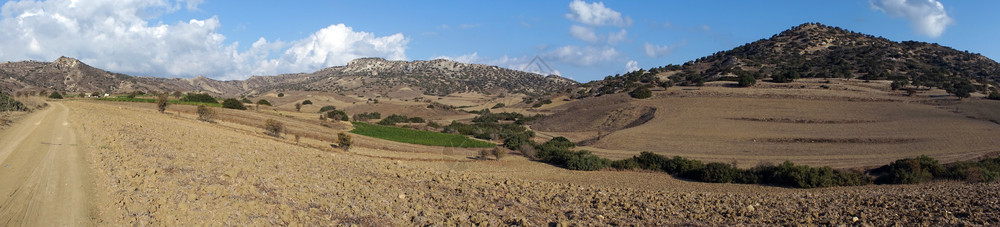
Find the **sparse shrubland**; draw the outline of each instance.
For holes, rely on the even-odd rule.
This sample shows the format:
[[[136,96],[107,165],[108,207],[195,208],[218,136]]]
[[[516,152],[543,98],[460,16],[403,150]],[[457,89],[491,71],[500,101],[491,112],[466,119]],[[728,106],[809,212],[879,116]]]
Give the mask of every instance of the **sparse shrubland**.
[[[2,93],[0,93],[0,111],[27,111],[28,107],[21,102],[17,100],[14,99],[6,94]]]
[[[413,117],[411,118],[404,115],[391,114],[391,115],[382,120],[377,123],[380,125],[394,125],[398,123],[423,123],[427,122],[422,118],[418,117]],[[378,115],[370,115],[371,117],[380,116],[380,114],[374,113]]]
[[[373,112],[369,113],[363,113],[355,114],[353,117],[354,121],[365,121],[377,119],[381,119],[381,114],[378,112]]]
[[[348,115],[343,111],[339,110],[331,110],[333,111],[328,111],[324,114],[321,116],[325,116],[328,119],[336,121],[349,121]]]

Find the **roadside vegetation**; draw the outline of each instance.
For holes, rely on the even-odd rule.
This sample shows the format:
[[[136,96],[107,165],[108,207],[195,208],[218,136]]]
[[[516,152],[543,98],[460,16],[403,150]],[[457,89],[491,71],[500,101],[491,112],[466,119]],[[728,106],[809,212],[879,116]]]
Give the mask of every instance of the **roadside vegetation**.
[[[445,133],[433,132],[386,126],[371,124],[360,122],[352,122],[355,128],[351,133],[362,135],[393,141],[407,143],[436,146],[476,148],[487,148],[494,147],[497,145],[492,143],[469,138],[465,136]]]

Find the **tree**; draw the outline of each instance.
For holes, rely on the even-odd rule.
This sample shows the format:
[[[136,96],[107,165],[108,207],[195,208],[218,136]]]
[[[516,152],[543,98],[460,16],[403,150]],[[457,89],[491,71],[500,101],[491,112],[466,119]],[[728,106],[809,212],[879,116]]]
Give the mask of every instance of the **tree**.
[[[336,107],[331,105],[329,105],[321,107],[319,111],[320,113],[333,110],[336,110]]]
[[[339,132],[337,136],[338,136],[337,140],[338,146],[339,147],[343,149],[344,151],[348,151],[350,147],[352,144],[351,136],[343,132]]]
[[[906,86],[905,85],[909,83],[908,81],[904,80],[894,80],[890,85],[891,89],[893,90],[897,90],[901,89]]]
[[[243,104],[243,103],[238,100],[234,98],[228,98],[223,101],[222,106],[224,108],[246,110],[246,108]]]
[[[988,99],[995,100],[1000,100],[1000,92],[994,91],[987,96]]]
[[[181,98],[181,101],[188,102],[192,102],[211,103],[217,103],[217,101],[215,98],[208,94],[202,93],[188,93],[185,97]]]
[[[295,108],[298,113],[301,109],[302,105],[301,103],[295,103],[294,108],[295,106]]]
[[[248,104],[252,104],[253,102],[247,98],[245,97],[243,97],[240,101],[243,103]]]
[[[176,98],[179,99],[182,95],[183,94],[179,91],[174,91],[172,95]]]
[[[756,78],[753,76],[749,74],[743,74],[745,75],[741,75],[738,79],[738,86],[741,87],[747,87],[754,86],[756,82]]]
[[[164,113],[166,109],[166,107],[170,104],[166,93],[161,93],[157,94],[157,106],[158,110],[160,113]]]
[[[640,99],[644,99],[652,97],[652,91],[645,87],[638,87],[631,92],[629,93],[632,98]]]
[[[314,103],[310,100],[305,100],[300,104],[305,105],[311,105]]]
[[[264,99],[260,99],[259,101],[258,99],[257,105],[261,105],[272,106],[272,105],[269,101]]]

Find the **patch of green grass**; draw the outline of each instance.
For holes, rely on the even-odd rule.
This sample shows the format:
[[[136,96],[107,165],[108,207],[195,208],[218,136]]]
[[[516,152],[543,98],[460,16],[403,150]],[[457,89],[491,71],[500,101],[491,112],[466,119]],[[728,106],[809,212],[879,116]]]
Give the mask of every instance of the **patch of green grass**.
[[[149,98],[130,98],[123,96],[118,97],[110,98],[98,98],[97,100],[105,101],[128,102],[134,102],[155,103],[157,99]],[[194,102],[175,100],[170,100],[171,105],[172,104],[195,105],[204,105],[214,107],[221,107],[222,105],[218,103],[212,103]]]
[[[481,148],[495,147],[496,144],[473,139],[466,136],[460,135],[432,132],[408,129],[388,126],[383,126],[370,124],[359,122],[352,122],[355,128],[351,132],[357,134],[393,141],[407,143],[424,145],[454,147]]]

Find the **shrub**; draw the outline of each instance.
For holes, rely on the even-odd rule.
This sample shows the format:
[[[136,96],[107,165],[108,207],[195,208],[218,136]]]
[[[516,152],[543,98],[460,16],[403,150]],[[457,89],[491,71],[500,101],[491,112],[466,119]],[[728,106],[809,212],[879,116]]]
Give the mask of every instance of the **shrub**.
[[[311,105],[314,103],[310,100],[305,100],[300,104],[305,105]]]
[[[925,182],[930,180],[937,176],[946,176],[946,171],[938,162],[938,161],[925,155],[922,155],[914,159],[903,159],[897,160],[890,164],[888,167],[887,173],[878,178],[878,183],[901,184],[909,184]]]
[[[748,181],[744,179],[744,171],[728,164],[715,162],[707,164],[704,168],[693,171],[692,175],[695,175],[694,179],[704,182],[717,183],[742,183]]]
[[[987,96],[988,99],[995,100],[1000,100],[1000,92],[994,91]]]
[[[188,93],[188,95],[182,98],[181,97],[181,101],[186,102],[193,102],[212,103],[216,103],[218,102],[215,98],[208,94],[202,93]]]
[[[92,95],[90,96],[95,97],[99,97],[101,96],[99,92],[94,92],[90,94]]]
[[[261,99],[257,101],[257,105],[261,105],[272,106],[272,105],[269,101],[264,99]]]
[[[496,160],[500,160],[506,153],[506,152],[499,148],[494,148],[491,150],[491,154],[495,157]]]
[[[569,152],[570,155],[566,163],[566,167],[571,170],[594,171],[604,169],[608,164],[609,160],[594,155],[589,151],[581,150],[583,151]]]
[[[405,123],[409,121],[409,118],[403,115],[391,114],[391,115],[382,120],[377,123],[380,125],[394,125],[397,123]]]
[[[523,156],[531,160],[537,160],[537,152],[534,146],[530,144],[525,143],[520,146],[518,150],[522,155]]]
[[[479,150],[477,155],[475,158],[475,159],[482,160],[486,160],[490,159],[487,157],[489,156],[491,152],[489,150],[485,149],[481,150]]]
[[[738,77],[738,86],[741,87],[747,87],[754,86],[757,81],[755,77],[749,74],[745,74]]]
[[[157,100],[156,102],[158,111],[161,113],[165,113],[166,108],[170,103],[168,99],[168,97],[166,93],[157,94]]]
[[[2,93],[0,93],[0,111],[24,111],[28,110],[27,105],[26,107],[23,103],[12,98],[6,94]]]
[[[214,110],[207,107],[207,106],[203,105],[199,105],[197,109],[198,119],[198,120],[208,122],[214,122],[214,118],[216,114]]]
[[[176,91],[171,94],[174,96],[174,97],[179,99],[182,95],[183,94],[179,91]],[[97,94],[96,92],[93,94]],[[96,96],[98,95],[93,95]]]
[[[284,97],[284,93],[278,93],[277,97]]]
[[[341,132],[337,134],[337,141],[338,147],[342,148],[345,151],[349,150],[349,149],[352,144],[351,136],[343,132]]]
[[[282,123],[276,120],[272,119],[267,119],[265,123],[264,130],[265,128],[265,134],[275,137],[280,137],[280,134],[284,131],[284,127]]]
[[[334,111],[329,111],[325,113],[326,118],[337,121],[349,121],[348,116],[344,111],[336,110],[332,110]]]
[[[319,111],[320,113],[329,111],[336,110],[336,107],[331,105],[328,105],[321,107]]]
[[[223,101],[222,106],[224,108],[234,109],[245,110],[246,108],[243,104],[243,103],[238,100],[234,98],[228,98]]]
[[[51,93],[48,97],[48,98],[55,99],[63,99],[63,96],[58,92],[55,92]]]
[[[301,103],[296,103],[295,102],[294,107],[298,113],[301,109],[302,105]]]
[[[246,97],[242,97],[240,101],[243,103],[248,104],[252,104],[253,102],[247,98]]]
[[[503,103],[498,103],[492,107],[490,108],[492,109],[496,109],[505,107],[505,104]]]
[[[423,123],[427,122],[422,118],[418,117],[412,117],[407,120],[407,121],[411,123]]]
[[[652,97],[652,91],[645,87],[638,87],[629,93],[629,95],[633,98],[640,99],[644,99]]]

